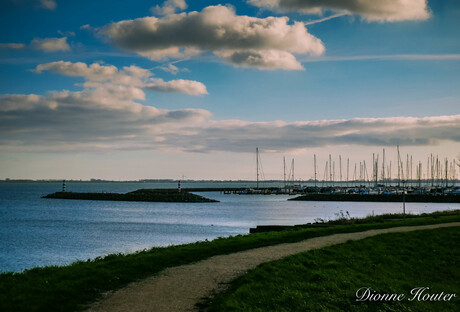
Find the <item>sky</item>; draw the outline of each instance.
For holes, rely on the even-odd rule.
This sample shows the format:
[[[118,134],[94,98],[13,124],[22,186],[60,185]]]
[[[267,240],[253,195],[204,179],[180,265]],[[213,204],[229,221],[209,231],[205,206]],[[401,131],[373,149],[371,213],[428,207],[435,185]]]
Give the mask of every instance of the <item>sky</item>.
[[[314,176],[313,157],[317,156],[317,173],[321,179],[330,153],[338,172],[341,158],[345,177],[345,162],[349,159],[351,176],[355,165],[365,161],[370,169],[373,157],[379,156],[381,167],[384,148],[386,152],[386,168],[392,160],[392,176],[396,176],[397,160],[396,145],[400,146],[402,161],[412,156],[414,168],[420,161],[424,172],[431,153],[441,160],[460,160],[460,2],[455,0],[426,1],[422,0],[288,0],[190,1],[181,0],[122,2],[118,1],[2,0],[0,4],[0,84],[0,179],[88,179],[92,178],[122,180],[172,178],[199,179],[256,179],[255,148],[260,148],[265,179],[283,179],[283,156],[290,162],[294,157],[296,178],[306,180]]]

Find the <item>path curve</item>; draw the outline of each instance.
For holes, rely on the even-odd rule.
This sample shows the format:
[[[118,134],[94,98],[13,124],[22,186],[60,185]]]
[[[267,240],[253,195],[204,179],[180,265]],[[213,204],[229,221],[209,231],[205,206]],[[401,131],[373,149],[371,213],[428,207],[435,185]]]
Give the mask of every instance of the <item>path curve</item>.
[[[156,275],[131,284],[119,290],[109,294],[102,300],[93,304],[87,311],[92,312],[142,312],[153,311],[158,312],[195,311],[195,304],[202,298],[222,290],[225,284],[262,263],[280,259],[288,256],[307,251],[345,242],[351,240],[358,240],[384,233],[404,232],[445,227],[460,226],[460,222],[417,226],[407,226],[350,233],[338,234],[313,238],[295,243],[289,243],[257,248],[225,255],[219,255],[191,264],[168,268]]]

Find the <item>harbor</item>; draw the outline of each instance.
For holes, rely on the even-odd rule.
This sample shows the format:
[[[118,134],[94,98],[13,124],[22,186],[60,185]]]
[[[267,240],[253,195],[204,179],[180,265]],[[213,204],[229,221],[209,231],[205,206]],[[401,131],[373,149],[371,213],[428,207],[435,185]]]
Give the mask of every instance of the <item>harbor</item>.
[[[431,155],[427,157],[427,164],[424,170],[420,160],[415,167],[416,171],[413,175],[414,164],[412,155],[406,154],[406,160],[404,164],[399,145],[396,146],[397,168],[396,174],[393,173],[392,167],[393,161],[389,160],[384,147],[381,154],[372,153],[372,175],[369,174],[365,160],[355,163],[353,173],[350,172],[350,159],[346,158],[346,167],[342,165],[342,155],[338,156],[337,162],[338,168],[336,173],[336,162],[330,153],[325,163],[324,173],[321,178],[318,170],[316,153],[313,157],[313,176],[307,180],[303,180],[295,176],[295,161],[293,157],[288,171],[286,165],[286,159],[283,155],[283,180],[274,180],[266,181],[262,162],[260,149],[256,147],[256,178],[252,187],[242,188],[210,188],[206,189],[192,188],[186,190],[193,192],[218,191],[224,194],[255,195],[303,195],[290,200],[335,201],[391,201],[396,202],[405,200],[416,202],[460,202],[460,189],[457,178],[457,167],[460,167],[460,160],[446,158],[441,162],[439,155]],[[276,184],[281,186],[272,186]]]

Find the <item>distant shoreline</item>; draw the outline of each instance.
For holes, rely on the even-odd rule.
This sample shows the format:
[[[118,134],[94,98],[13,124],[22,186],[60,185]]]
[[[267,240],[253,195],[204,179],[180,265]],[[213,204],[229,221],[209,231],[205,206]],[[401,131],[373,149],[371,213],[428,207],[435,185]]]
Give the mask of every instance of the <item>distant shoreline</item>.
[[[5,182],[39,182],[62,183],[63,180],[74,183],[176,183],[180,181],[183,183],[250,183],[255,187],[257,180],[247,180],[243,179],[239,180],[225,180],[203,179],[171,179],[167,178],[161,179],[150,179],[128,180],[116,180],[94,179],[85,180],[81,179],[7,179],[0,179],[0,183]],[[316,180],[316,181],[317,187],[322,187],[323,184],[330,185],[330,184],[343,186],[348,184],[348,187],[351,187],[361,185],[369,185],[375,183],[372,181],[364,181],[360,180],[346,181],[327,181],[327,182]],[[419,183],[423,186],[428,186],[432,184],[432,179],[418,180],[414,179],[405,181],[405,186],[414,185],[418,185]],[[267,180],[259,181],[260,185],[275,183],[285,184],[284,180],[275,180]],[[295,181],[296,184],[314,184],[315,180],[309,179],[310,180]],[[394,186],[398,184],[397,178],[392,180],[387,180],[386,184]],[[456,185],[460,183],[460,180],[449,180],[449,184],[453,184]],[[436,182],[433,187],[439,186]]]

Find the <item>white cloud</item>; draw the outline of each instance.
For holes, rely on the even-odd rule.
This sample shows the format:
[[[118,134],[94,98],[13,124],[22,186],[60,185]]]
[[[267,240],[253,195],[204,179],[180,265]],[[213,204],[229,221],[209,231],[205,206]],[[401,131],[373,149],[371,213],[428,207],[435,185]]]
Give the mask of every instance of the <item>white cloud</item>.
[[[0,43],[0,49],[24,49],[25,47],[25,45],[21,43]]]
[[[49,10],[55,10],[57,6],[57,5],[56,1],[52,0],[40,0],[41,6]]]
[[[200,12],[194,12],[168,15],[162,18],[148,17],[122,21],[108,25],[101,29],[100,33],[110,38],[115,45],[121,48],[132,51],[155,60],[166,58],[178,58],[191,55],[195,55],[201,51],[211,51],[225,60],[236,65],[249,66],[265,69],[269,68],[302,69],[296,61],[294,54],[302,54],[321,55],[325,49],[322,41],[308,33],[304,23],[298,22],[289,25],[288,17],[275,17],[259,18],[247,16],[238,16],[232,8],[225,6],[219,5],[206,7]]]
[[[168,58],[187,58],[193,56],[199,55],[201,52],[199,49],[186,47],[187,48],[174,47],[170,47],[170,48],[150,50],[148,51],[136,51],[140,55],[146,57],[152,60],[157,61],[162,60]]]
[[[170,81],[164,81],[163,79],[151,77],[152,73],[148,70],[133,65],[120,70],[112,65],[102,65],[95,63],[90,65],[80,62],[75,63],[62,61],[55,62],[38,65],[35,70],[38,74],[46,70],[55,73],[63,74],[67,76],[84,77],[86,81],[83,86],[89,88],[103,88],[107,89],[122,88],[125,86],[131,87],[130,92],[134,92],[137,94],[143,94],[142,88],[163,92],[177,92],[192,95],[203,95],[208,94],[206,87],[203,83],[196,81],[179,79]],[[135,98],[143,99],[145,96]]]
[[[81,76],[86,77],[92,80],[107,80],[119,71],[115,66],[111,65],[101,65],[97,63],[94,63],[89,66],[85,63],[79,62],[74,63],[70,62],[62,61],[50,62],[52,63],[41,64],[37,65],[35,70],[37,73],[41,73],[46,70],[51,72],[56,73],[62,74],[68,76]]]
[[[430,15],[426,0],[324,0],[320,1],[314,0],[248,0],[247,2],[255,6],[282,11],[291,11],[300,12],[308,14],[320,14],[324,11],[330,10],[335,12],[339,12],[359,15],[366,20],[370,21],[391,22],[410,20],[426,20]]]
[[[263,69],[272,70],[276,69],[297,70],[303,70],[304,68],[291,53],[277,50],[244,50],[240,51],[236,50],[222,50],[220,51],[216,51],[215,54],[225,60],[233,64],[245,67],[255,67],[259,69]]]
[[[161,15],[168,15],[176,13],[174,12],[185,10],[187,7],[185,0],[166,0],[163,4],[162,6],[158,5],[155,5],[157,6],[151,8],[151,12],[154,14]]]
[[[63,31],[59,30],[57,31],[58,33],[59,34],[63,36],[71,37],[75,37],[76,36],[75,32],[69,31]]]
[[[184,93],[192,95],[204,95],[208,94],[206,87],[203,83],[197,81],[185,80],[181,79],[169,81],[165,82],[164,80],[160,79],[151,79],[151,83],[146,86],[147,89],[164,92],[177,92]]]
[[[39,50],[41,50],[45,52],[68,51],[70,50],[70,46],[67,42],[67,37],[64,37],[60,38],[36,38],[31,41],[31,45],[34,49]]]
[[[170,64],[159,67],[164,71],[168,72],[174,75],[175,75],[181,70],[178,67],[170,63]]]
[[[161,66],[159,68],[164,71],[174,75],[178,74],[180,72],[189,72],[191,71],[187,68],[180,68],[171,63],[169,63],[169,64]]]
[[[85,30],[93,30],[94,28],[88,24],[83,24],[85,25],[80,26],[80,29]]]

